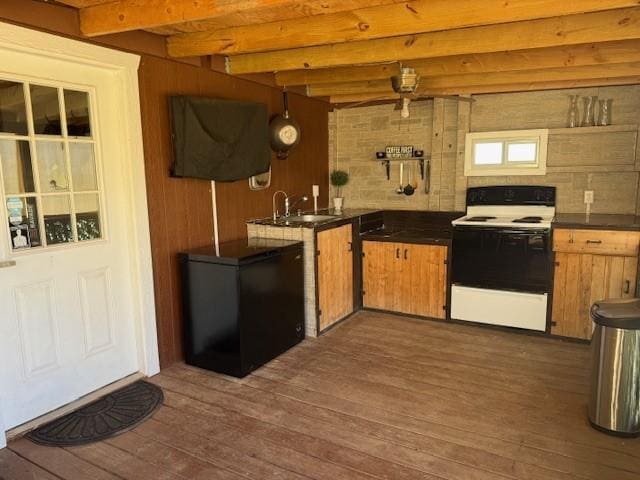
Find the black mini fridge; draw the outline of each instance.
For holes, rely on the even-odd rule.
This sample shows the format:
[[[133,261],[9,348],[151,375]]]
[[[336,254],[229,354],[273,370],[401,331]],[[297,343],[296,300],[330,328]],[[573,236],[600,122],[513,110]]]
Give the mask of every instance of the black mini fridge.
[[[183,277],[184,343],[186,362],[191,365],[238,377],[243,377],[300,342],[305,337],[304,320],[304,292],[303,243],[273,239],[250,239],[223,243],[218,247],[206,247],[179,254]]]

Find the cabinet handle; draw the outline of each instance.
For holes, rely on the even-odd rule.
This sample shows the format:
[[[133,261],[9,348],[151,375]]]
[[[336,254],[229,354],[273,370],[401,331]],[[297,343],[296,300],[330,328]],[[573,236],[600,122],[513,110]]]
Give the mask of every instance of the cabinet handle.
[[[400,257],[400,248],[397,248],[396,251],[396,258],[399,259]]]
[[[407,260],[408,256],[408,249],[404,249],[404,260]]]
[[[349,252],[353,251],[353,246],[352,242],[348,242],[348,250]]]
[[[601,244],[602,242],[602,240],[586,240],[586,243],[589,244]]]
[[[631,293],[630,292],[630,281],[628,280],[626,280],[625,283],[624,293],[627,294]]]

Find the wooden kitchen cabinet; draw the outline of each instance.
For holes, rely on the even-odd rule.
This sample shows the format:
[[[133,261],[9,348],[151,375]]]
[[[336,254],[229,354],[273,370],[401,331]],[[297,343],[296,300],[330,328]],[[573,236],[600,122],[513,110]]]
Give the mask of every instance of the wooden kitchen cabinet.
[[[366,308],[385,310],[436,318],[444,318],[446,301],[446,264],[447,246],[410,244],[387,242],[364,241],[363,246],[363,303]]]
[[[347,225],[322,231],[317,233],[317,282],[319,313],[319,332],[323,330],[352,313],[354,309],[352,231],[352,224]]]
[[[592,322],[590,318],[590,307],[596,301],[605,299],[634,298],[636,289],[638,261],[638,247],[640,243],[640,232],[626,232],[564,229],[554,231],[555,270],[554,275],[554,293],[552,309],[552,334],[583,339],[590,339],[592,334]]]

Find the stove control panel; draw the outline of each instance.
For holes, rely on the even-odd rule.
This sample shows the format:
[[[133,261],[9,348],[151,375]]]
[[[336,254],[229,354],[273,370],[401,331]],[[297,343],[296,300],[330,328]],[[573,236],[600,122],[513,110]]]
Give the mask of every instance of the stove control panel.
[[[468,189],[466,201],[467,206],[510,205],[522,205],[555,206],[556,196],[556,188],[549,186],[532,186],[514,185],[512,186],[503,186],[473,187]]]

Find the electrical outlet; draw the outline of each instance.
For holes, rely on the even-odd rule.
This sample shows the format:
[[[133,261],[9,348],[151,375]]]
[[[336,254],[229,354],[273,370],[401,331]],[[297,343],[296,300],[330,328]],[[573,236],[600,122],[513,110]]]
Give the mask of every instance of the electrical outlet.
[[[585,190],[584,193],[584,203],[587,204],[592,204],[594,201],[594,191],[592,190]]]

